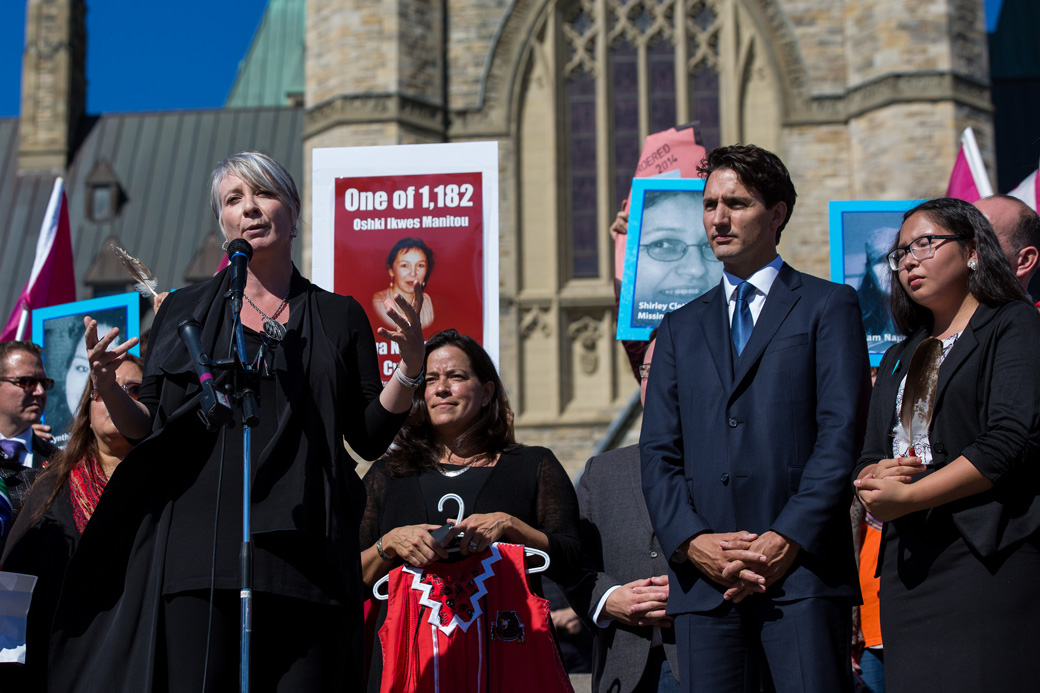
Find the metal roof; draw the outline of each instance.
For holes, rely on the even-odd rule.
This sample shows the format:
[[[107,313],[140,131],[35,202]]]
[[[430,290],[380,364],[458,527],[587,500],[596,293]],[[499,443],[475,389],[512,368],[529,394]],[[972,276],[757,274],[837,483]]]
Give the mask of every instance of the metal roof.
[[[66,183],[78,299],[91,298],[95,291],[84,283],[89,270],[94,281],[103,285],[108,275],[118,276],[102,253],[109,253],[104,242],[112,236],[153,271],[163,289],[177,288],[199,278],[198,268],[210,253],[214,270],[220,258],[209,235],[219,232],[209,203],[208,176],[217,162],[231,153],[250,150],[264,151],[283,164],[302,186],[303,149],[302,144],[303,112],[301,108],[272,107],[223,110],[174,111],[103,115],[92,119],[92,124],[67,171]],[[36,241],[56,173],[17,173],[18,119],[0,119],[0,211],[6,221],[4,234],[0,234],[0,311],[5,319],[29,276],[33,261]],[[103,183],[119,185],[120,207],[109,221],[94,221],[88,217],[87,201],[98,178],[87,181],[93,171],[104,170]],[[293,258],[299,263],[302,251],[297,243]]]
[[[302,104],[305,87],[304,55],[306,19],[306,0],[270,0],[246,56],[240,63],[236,78],[225,104],[226,108],[298,105]]]

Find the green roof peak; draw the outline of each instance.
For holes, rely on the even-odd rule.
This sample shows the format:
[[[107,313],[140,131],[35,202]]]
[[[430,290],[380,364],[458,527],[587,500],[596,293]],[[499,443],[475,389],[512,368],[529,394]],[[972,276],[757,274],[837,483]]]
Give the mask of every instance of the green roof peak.
[[[304,56],[306,17],[306,0],[270,0],[245,58],[240,62],[238,72],[225,105],[230,108],[276,106],[302,106],[305,85]]]

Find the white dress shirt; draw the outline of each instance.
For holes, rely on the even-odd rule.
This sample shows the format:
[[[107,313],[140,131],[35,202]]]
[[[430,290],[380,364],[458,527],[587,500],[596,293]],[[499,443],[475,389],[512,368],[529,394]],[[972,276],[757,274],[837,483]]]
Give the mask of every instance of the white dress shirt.
[[[781,258],[778,254],[772,261],[752,274],[747,280],[755,289],[748,299],[753,322],[756,324],[772,285],[776,278],[783,263]],[[737,302],[737,288],[743,280],[725,271],[723,275],[724,290],[727,295],[729,316],[731,325]]]

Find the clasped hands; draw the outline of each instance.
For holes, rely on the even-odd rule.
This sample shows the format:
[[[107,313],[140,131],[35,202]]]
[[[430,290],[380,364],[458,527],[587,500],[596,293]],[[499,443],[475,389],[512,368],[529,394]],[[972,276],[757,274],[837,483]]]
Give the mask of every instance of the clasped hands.
[[[892,459],[882,459],[876,464],[865,467],[857,479],[853,482],[859,499],[874,518],[883,522],[896,519],[917,509],[915,504],[914,491],[910,483],[913,479],[913,475],[923,472],[926,468],[917,457],[903,457]]]
[[[763,593],[789,570],[801,548],[798,544],[773,531],[768,531],[760,535],[744,531],[724,533],[703,533],[696,536],[690,541],[686,551],[687,556],[700,571],[715,582],[727,588],[723,598],[738,603],[750,595]]]
[[[460,553],[467,555],[484,551],[489,545],[504,536],[511,525],[512,516],[505,513],[498,512],[470,515],[454,526],[456,530],[446,536],[443,544],[430,535],[432,531],[438,529],[439,525],[427,524],[411,525],[398,527],[388,532],[383,538],[383,550],[392,558],[398,557],[416,568],[421,568],[436,561],[445,559],[449,556],[444,544],[450,544],[460,533],[459,541]]]
[[[602,610],[613,620],[631,626],[649,626],[672,627],[672,618],[665,613],[669,591],[668,575],[661,575],[632,581],[615,589],[609,594]]]

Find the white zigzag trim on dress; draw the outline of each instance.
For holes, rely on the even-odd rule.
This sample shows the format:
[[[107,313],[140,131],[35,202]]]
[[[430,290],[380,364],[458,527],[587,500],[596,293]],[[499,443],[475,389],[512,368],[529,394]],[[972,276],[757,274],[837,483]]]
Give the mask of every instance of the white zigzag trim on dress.
[[[477,590],[469,599],[474,610],[472,616],[468,621],[460,619],[457,612],[446,625],[440,625],[440,620],[438,616],[442,603],[428,598],[433,586],[422,583],[421,578],[424,571],[408,565],[402,566],[402,571],[413,574],[411,588],[421,593],[419,600],[422,605],[427,607],[431,610],[428,622],[446,635],[450,635],[458,625],[465,633],[469,627],[482,613],[482,608],[478,600],[489,592],[483,582],[494,575],[491,565],[500,560],[502,555],[496,545],[492,544],[489,548],[492,554],[481,561],[483,572],[475,578]]]

